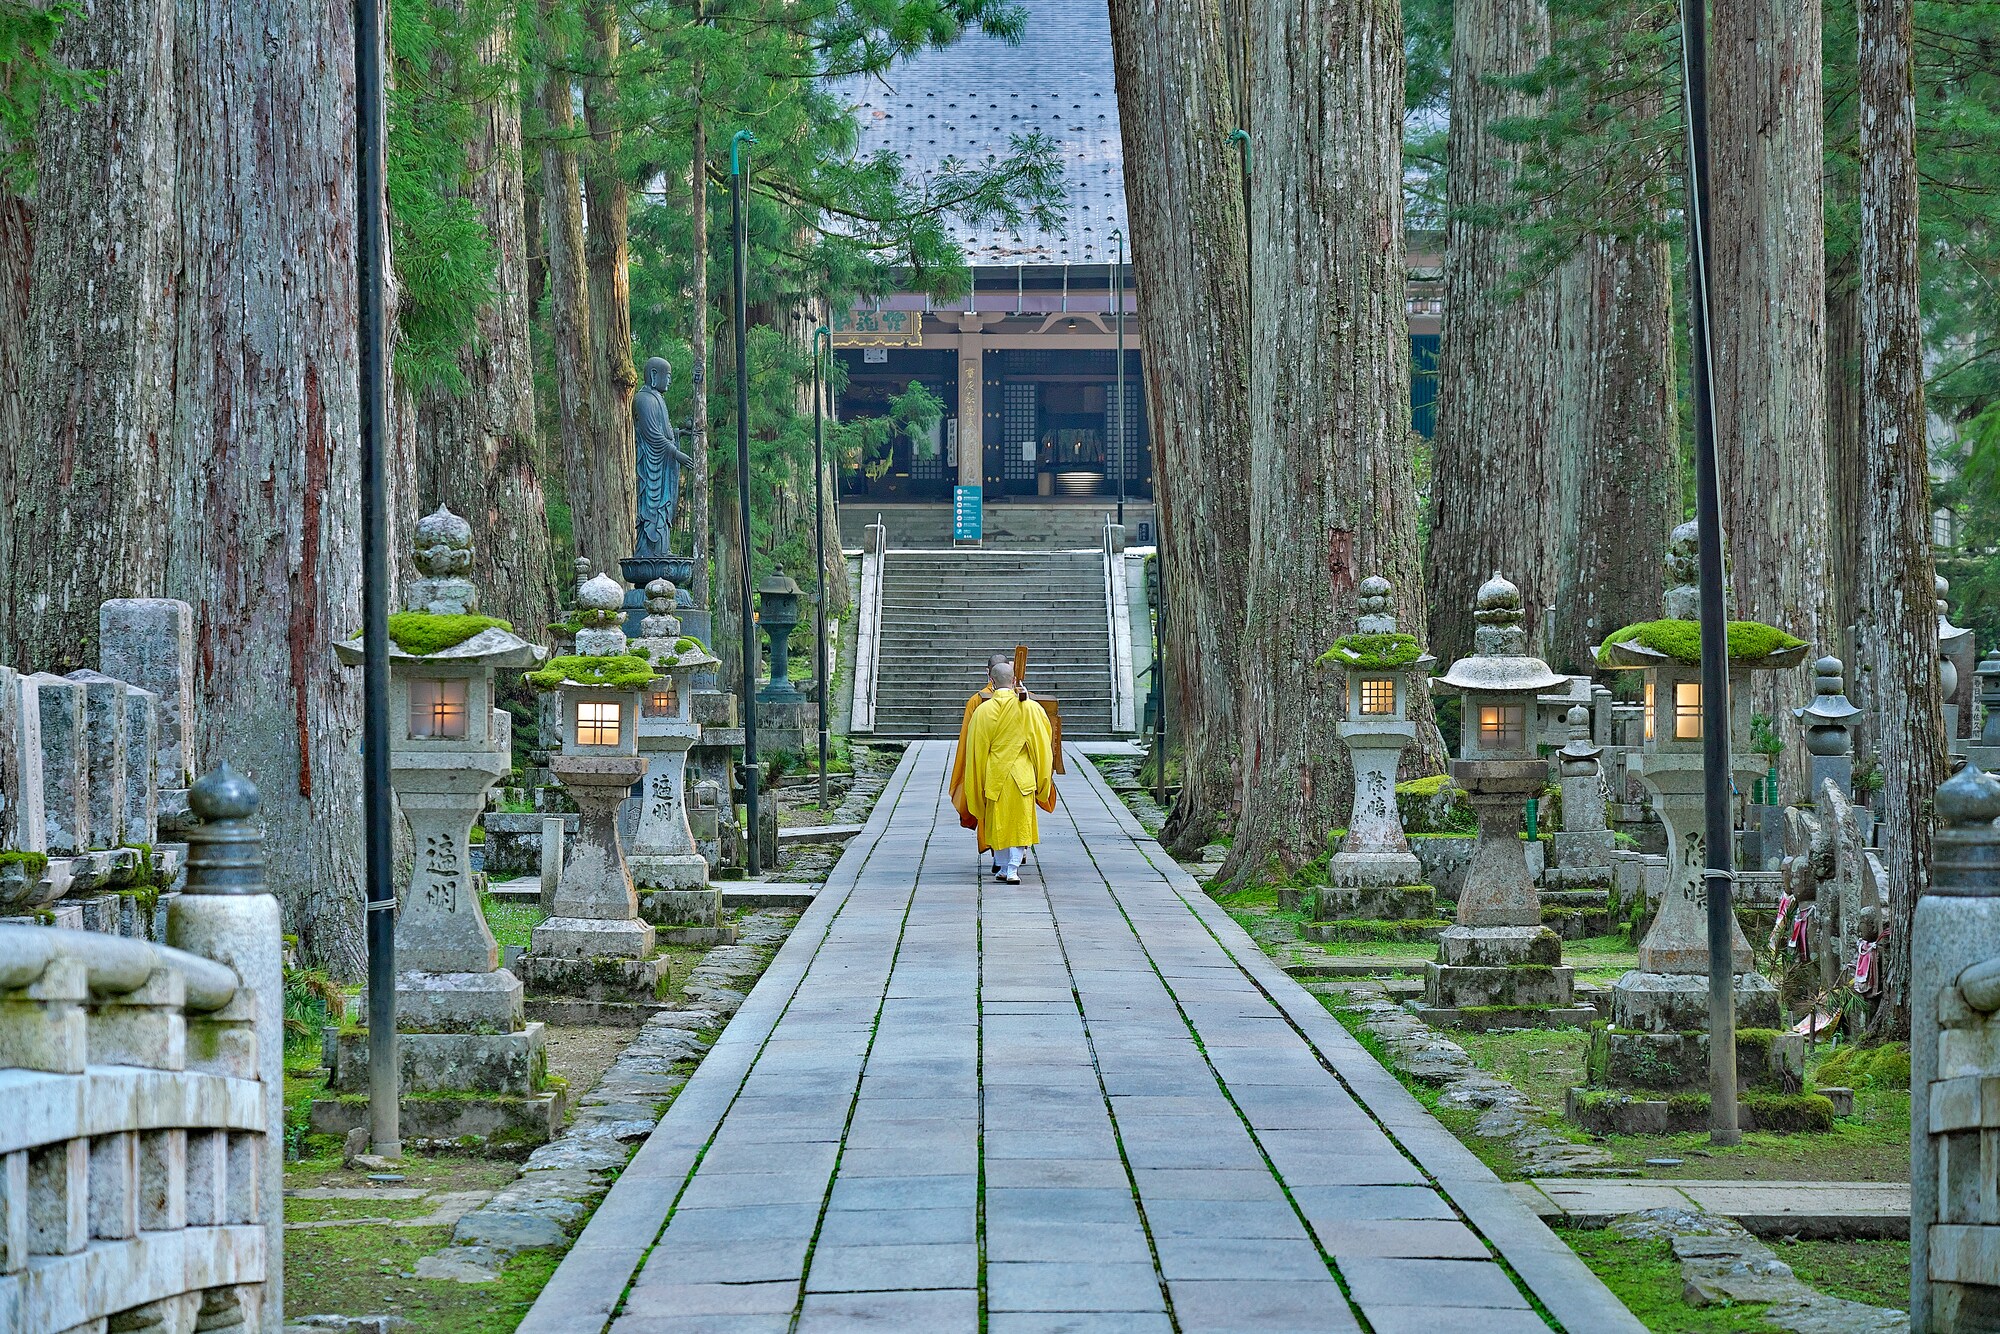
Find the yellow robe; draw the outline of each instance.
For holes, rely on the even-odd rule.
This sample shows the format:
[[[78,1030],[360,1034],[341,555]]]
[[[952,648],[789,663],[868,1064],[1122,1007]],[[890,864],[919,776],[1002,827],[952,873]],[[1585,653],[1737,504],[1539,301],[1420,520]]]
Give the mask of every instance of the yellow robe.
[[[963,793],[968,811],[977,819],[980,849],[1034,846],[1039,842],[1037,807],[1054,810],[1051,739],[1047,717],[1040,708],[1024,704],[1012,690],[1000,690],[974,711],[966,740]]]

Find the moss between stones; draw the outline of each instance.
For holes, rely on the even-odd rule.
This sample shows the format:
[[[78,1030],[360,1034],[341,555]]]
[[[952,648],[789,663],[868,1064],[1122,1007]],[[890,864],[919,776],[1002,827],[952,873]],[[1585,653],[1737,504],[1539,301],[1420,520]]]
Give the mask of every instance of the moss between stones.
[[[1814,1081],[1817,1085],[1908,1089],[1910,1082],[1909,1050],[1906,1044],[1897,1043],[1878,1047],[1848,1047],[1827,1058],[1817,1071]]]
[[[1756,1129],[1761,1131],[1823,1133],[1833,1130],[1835,1111],[1832,1101],[1820,1094],[1777,1094],[1746,1092],[1741,1097],[1741,1106],[1752,1116]],[[1705,1113],[1707,1100],[1704,1096],[1701,1101]]]
[[[46,873],[49,859],[45,853],[29,851],[0,850],[0,871],[11,865],[20,865],[27,882],[31,884],[40,881]]]
[[[524,676],[528,684],[540,691],[554,690],[565,684],[621,690],[640,690],[655,679],[656,674],[650,660],[637,654],[618,655],[566,655],[553,658],[542,668]]]
[[[1442,918],[1393,920],[1371,919],[1335,919],[1312,922],[1313,927],[1345,941],[1402,941],[1422,938],[1451,927],[1451,920]]]
[[[390,639],[404,652],[413,655],[429,655],[457,646],[486,630],[495,628],[511,632],[513,628],[510,622],[498,618],[474,614],[441,614],[405,611],[391,614],[388,621]]]
[[[1629,625],[1607,636],[1599,651],[1599,662],[1607,665],[1611,662],[1605,651],[1615,644],[1634,643],[1684,664],[1699,664],[1701,652],[1699,622],[1686,620],[1664,619]],[[1727,628],[1729,655],[1733,662],[1754,662],[1778,652],[1803,646],[1804,641],[1768,624],[1751,621],[1730,621]]]
[[[1369,669],[1393,669],[1410,665],[1422,656],[1422,648],[1415,636],[1406,633],[1364,634],[1355,633],[1339,637],[1321,658],[1321,663]]]

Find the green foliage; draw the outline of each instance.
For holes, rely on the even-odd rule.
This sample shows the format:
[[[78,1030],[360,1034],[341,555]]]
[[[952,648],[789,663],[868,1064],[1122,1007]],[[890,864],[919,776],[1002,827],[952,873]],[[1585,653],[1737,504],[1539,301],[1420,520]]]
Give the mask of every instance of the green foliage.
[[[45,100],[71,110],[94,99],[96,90],[103,85],[104,72],[72,69],[53,58],[53,48],[64,25],[83,11],[68,0],[45,7],[22,0],[0,0],[0,190],[20,195],[31,194],[35,181],[35,134]]]
[[[1749,1113],[1760,1131],[1780,1133],[1824,1133],[1833,1130],[1835,1115],[1832,1102],[1820,1094],[1789,1094],[1746,1091],[1739,1097],[1743,1109]],[[1702,1101],[1705,1115],[1707,1099],[1703,1094]]]
[[[286,967],[282,978],[284,1042],[288,1063],[307,1057],[317,1060],[322,1030],[327,1026],[340,1024],[345,1016],[346,997],[339,985],[323,971],[316,969]]]
[[[1761,1334],[1781,1328],[1762,1319],[1767,1304],[1723,1302],[1695,1307],[1685,1300],[1685,1284],[1670,1241],[1664,1238],[1629,1239],[1610,1229],[1557,1229],[1557,1234],[1649,1330],[1685,1334]]]
[[[1354,633],[1337,638],[1320,660],[1324,664],[1376,669],[1390,669],[1404,667],[1416,662],[1422,655],[1422,647],[1415,636],[1403,633],[1369,634]]]
[[[1782,736],[1776,728],[1771,715],[1753,711],[1750,721],[1752,751],[1776,759],[1785,750]]]
[[[437,614],[422,612],[405,611],[391,614],[388,620],[389,635],[393,642],[406,653],[421,655],[433,654],[458,645],[488,629],[495,628],[512,632],[511,622],[497,618],[474,614]]]
[[[1599,663],[1608,664],[1611,660],[1606,651],[1614,644],[1634,643],[1684,664],[1699,664],[1701,652],[1699,623],[1695,621],[1664,619],[1629,625],[1607,636],[1599,650]],[[1728,640],[1730,659],[1737,663],[1754,663],[1773,654],[1803,646],[1804,641],[1775,627],[1752,621],[1729,621]]]
[[[656,678],[651,660],[636,654],[621,655],[564,655],[551,658],[543,668],[524,675],[528,684],[540,691],[554,690],[565,684],[620,690],[640,690]]]
[[[1477,832],[1477,822],[1466,793],[1452,783],[1448,776],[1438,775],[1396,784],[1395,790],[1399,816],[1407,834],[1460,834]]]
[[[388,18],[393,74],[388,91],[386,177],[397,300],[396,373],[412,391],[462,392],[459,355],[473,342],[481,314],[497,295],[493,276],[501,260],[470,193],[479,172],[497,170],[500,163],[471,161],[466,145],[480,141],[492,101],[512,94],[519,72],[509,64],[490,63],[484,53],[515,11],[505,0],[467,0],[457,5],[422,0],[391,0]]]
[[[46,854],[32,851],[0,850],[0,874],[4,874],[6,868],[13,865],[20,866],[26,882],[32,884],[41,880],[47,872],[48,858]]]

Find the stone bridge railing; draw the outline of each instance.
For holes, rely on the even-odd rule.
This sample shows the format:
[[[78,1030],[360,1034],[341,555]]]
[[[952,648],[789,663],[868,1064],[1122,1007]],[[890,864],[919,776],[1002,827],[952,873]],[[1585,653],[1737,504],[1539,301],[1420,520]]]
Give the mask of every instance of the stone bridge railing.
[[[205,823],[190,833],[189,885],[168,912],[168,946],[93,932],[0,924],[0,1334],[112,1329],[160,1334],[207,1330],[275,1333],[281,1324],[282,992],[278,909],[263,885],[261,836],[250,823],[256,790],[226,767],[194,787],[190,803]]]

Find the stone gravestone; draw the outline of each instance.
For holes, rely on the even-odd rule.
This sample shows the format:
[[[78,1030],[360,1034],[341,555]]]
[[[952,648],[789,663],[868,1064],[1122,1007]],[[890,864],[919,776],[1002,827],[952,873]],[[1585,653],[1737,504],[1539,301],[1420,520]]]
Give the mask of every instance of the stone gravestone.
[[[1606,791],[1599,761],[1603,749],[1593,742],[1590,711],[1581,705],[1570,708],[1567,719],[1569,737],[1557,755],[1561,791],[1562,829],[1552,835],[1553,866],[1544,874],[1544,883],[1551,888],[1603,887],[1609,884],[1615,839],[1606,822]]]
[[[25,688],[35,693],[39,715],[45,850],[55,856],[78,856],[93,846],[90,820],[85,688],[82,684],[43,672],[25,678]]]
[[[2000,1138],[2000,822],[2000,782],[1969,765],[1941,785],[1934,808],[1942,826],[1936,836],[1933,881],[1915,905],[1911,946],[1912,1213],[1910,1327],[1915,1334],[1970,1334],[2000,1329],[2000,1200],[1996,1200],[1992,1165],[1996,1138]]]
[[[1477,591],[1475,655],[1459,660],[1434,684],[1463,696],[1460,757],[1451,764],[1452,779],[1467,792],[1480,829],[1459,901],[1455,924],[1441,933],[1438,959],[1426,966],[1425,1004],[1418,1011],[1435,1024],[1519,1027],[1557,1026],[1590,1022],[1596,1011],[1573,1003],[1573,969],[1562,965],[1560,937],[1542,924],[1541,904],[1521,837],[1525,804],[1536,799],[1548,781],[1548,763],[1537,756],[1533,732],[1538,694],[1566,686],[1569,680],[1528,654],[1519,589],[1497,573]]]
[[[196,766],[193,695],[193,610],[187,603],[173,599],[115,599],[104,602],[99,608],[100,670],[106,675],[151,692],[157,698],[159,720],[158,787],[164,791],[181,792],[189,786]]]
[[[125,741],[125,686],[120,682],[104,674],[86,669],[70,673],[66,679],[79,683],[84,690],[85,720],[84,748],[89,790],[88,800],[92,847],[114,848],[128,841],[124,834],[126,766]]]
[[[11,668],[0,666],[0,850],[35,852],[47,851],[43,802],[44,793],[40,759],[39,697],[27,679]]]
[[[1621,976],[1613,986],[1610,1029],[1594,1034],[1590,1068],[1598,1087],[1570,1091],[1569,1115],[1594,1132],[1658,1133],[1699,1129],[1707,1124],[1708,937],[1704,782],[1695,524],[1677,527],[1670,542],[1665,620],[1635,625],[1598,649],[1600,662],[1609,667],[1645,670],[1645,740],[1632,761],[1668,834],[1667,882],[1654,919],[1639,948],[1639,967]],[[1755,969],[1752,952],[1739,924],[1732,921],[1732,967],[1738,1028],[1738,1083],[1744,1088],[1798,1093],[1804,1070],[1802,1037],[1771,1032],[1779,1018],[1777,988]],[[1748,673],[1794,666],[1809,646],[1773,627],[1737,622],[1731,634],[1731,768],[1738,790],[1745,792],[1766,767],[1762,756],[1736,747],[1750,736]],[[1830,1103],[1806,1113],[1832,1116]],[[1746,1129],[1755,1127],[1746,1107]]]
[[[422,575],[405,589],[406,610],[391,621],[391,779],[400,808],[408,822],[415,859],[396,917],[396,999],[404,1139],[441,1145],[501,1138],[513,1143],[544,1143],[560,1130],[563,1098],[544,1088],[546,1061],[543,1025],[525,1022],[522,984],[500,961],[482,911],[471,865],[469,835],[492,786],[511,766],[511,716],[495,707],[494,672],[536,665],[545,651],[477,613],[476,591],[465,576],[471,561],[471,529],[463,519],[442,508],[418,523],[415,562]],[[339,1097],[314,1105],[314,1125],[323,1133],[341,1133],[365,1122],[369,1047],[365,1030],[341,1033],[330,1087]],[[335,646],[343,664],[360,665],[364,644],[352,638]]]
[[[1862,712],[1844,696],[1844,665],[1838,657],[1824,656],[1815,661],[1815,697],[1809,704],[1793,711],[1794,718],[1806,729],[1805,742],[1811,763],[1812,792],[1819,793],[1830,780],[1844,793],[1852,794],[1853,760],[1852,722]]]
[[[576,654],[557,658],[530,678],[537,688],[560,693],[563,711],[563,752],[550,760],[550,771],[579,807],[579,832],[565,858],[550,917],[534,928],[529,952],[520,960],[525,980],[540,990],[598,1001],[647,1001],[656,997],[661,965],[654,957],[656,930],[638,917],[635,889],[618,830],[618,807],[650,766],[637,749],[637,725],[642,698],[658,676],[648,659],[630,654],[628,637],[619,625],[624,590],[607,576],[598,575],[580,589],[578,601],[583,627],[576,636]]]
[[[1988,773],[2000,772],[2000,648],[1995,648],[1981,661],[1975,673],[1983,714],[1983,727],[1975,737],[1954,748],[1973,765]]]
[[[734,935],[723,925],[721,891],[708,883],[708,864],[695,844],[688,817],[686,758],[701,729],[692,716],[694,674],[717,664],[695,639],[681,637],[673,584],[662,578],[647,585],[648,610],[636,648],[649,656],[661,675],[646,691],[638,720],[638,748],[649,764],[641,786],[633,845],[628,858],[645,919],[669,930],[676,943],[724,943]]]
[[[1330,938],[1338,938],[1338,923],[1359,920],[1418,923],[1437,917],[1434,888],[1422,882],[1422,868],[1407,839],[1396,800],[1396,774],[1402,751],[1415,741],[1416,729],[1408,714],[1410,691],[1434,661],[1410,635],[1399,633],[1393,610],[1392,586],[1382,577],[1369,577],[1358,586],[1357,631],[1334,642],[1325,661],[1345,670],[1347,711],[1338,728],[1352,762],[1355,789],[1347,833],[1328,863],[1328,887],[1319,890],[1315,918],[1335,926]]]

